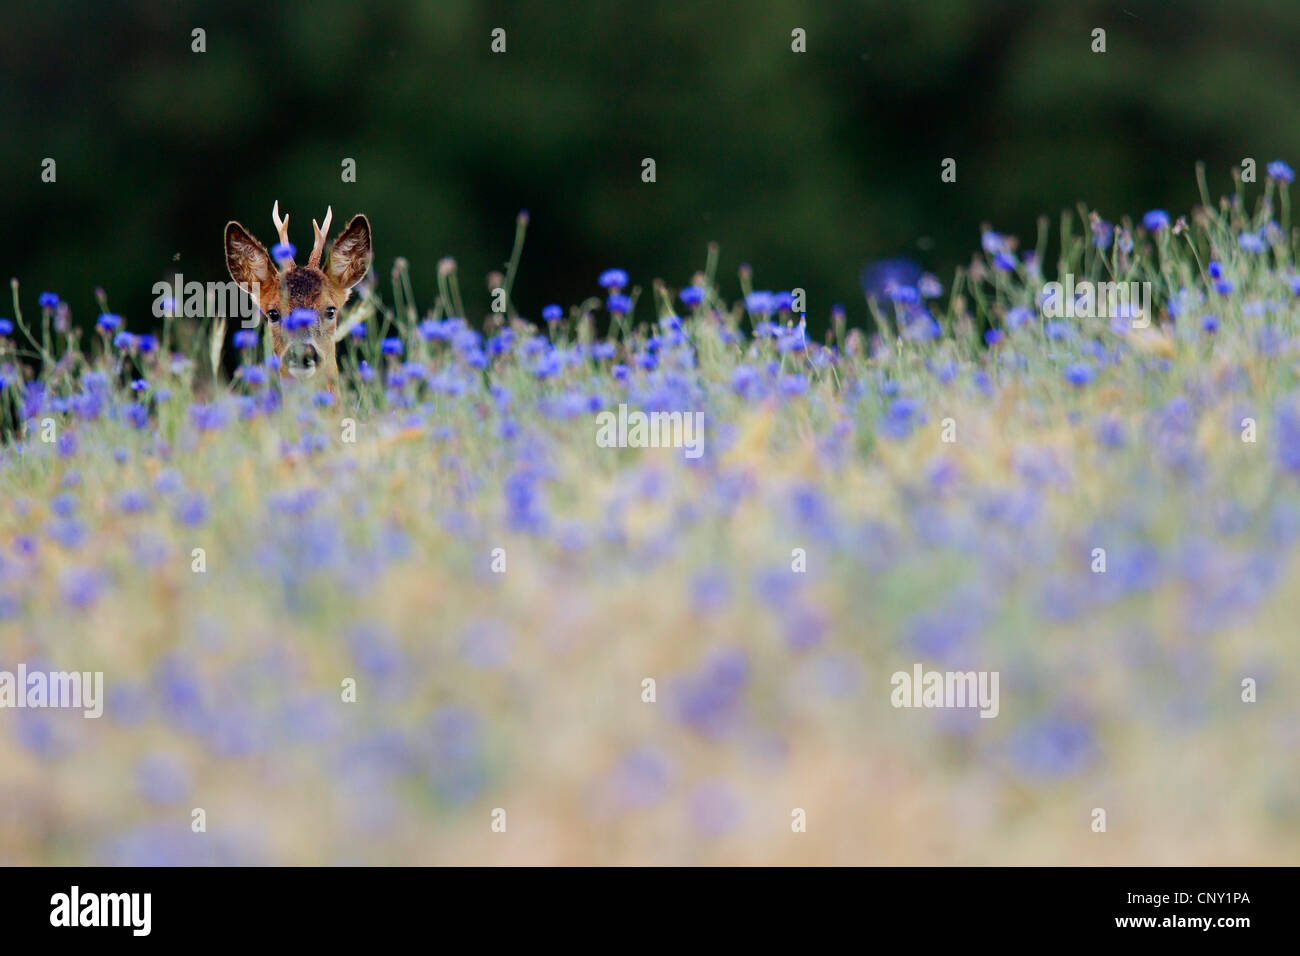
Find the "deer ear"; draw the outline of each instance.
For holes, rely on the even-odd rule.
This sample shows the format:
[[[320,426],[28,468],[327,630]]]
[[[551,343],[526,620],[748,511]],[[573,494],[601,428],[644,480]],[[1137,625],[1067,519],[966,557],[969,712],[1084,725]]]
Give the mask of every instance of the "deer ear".
[[[235,282],[251,289],[255,284],[267,287],[275,285],[277,274],[270,255],[261,243],[236,222],[232,221],[227,224],[225,231],[225,251],[228,270]]]
[[[363,279],[369,270],[372,257],[372,239],[370,227],[366,215],[359,214],[353,218],[331,247],[325,271],[330,280],[340,288],[350,289]]]

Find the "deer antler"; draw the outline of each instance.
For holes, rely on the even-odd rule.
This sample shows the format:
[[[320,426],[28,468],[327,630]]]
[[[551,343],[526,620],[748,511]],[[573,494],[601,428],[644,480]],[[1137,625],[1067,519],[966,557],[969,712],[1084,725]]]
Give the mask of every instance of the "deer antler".
[[[309,267],[319,267],[325,244],[332,220],[332,207],[328,207],[323,226],[318,226],[315,219],[313,219],[313,228],[315,236],[313,248],[308,263]]]
[[[288,213],[281,220],[278,209],[278,200],[276,200],[273,209],[272,215],[274,224],[278,232],[280,243],[289,244],[288,230],[289,218],[290,218]]]

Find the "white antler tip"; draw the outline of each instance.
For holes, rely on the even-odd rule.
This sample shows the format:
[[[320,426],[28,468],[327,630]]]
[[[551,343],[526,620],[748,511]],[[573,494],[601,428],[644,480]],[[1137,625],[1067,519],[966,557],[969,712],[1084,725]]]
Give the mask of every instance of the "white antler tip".
[[[315,241],[309,262],[310,266],[318,266],[322,256],[332,220],[332,206],[328,206],[323,227],[314,218],[312,222],[315,236]]]

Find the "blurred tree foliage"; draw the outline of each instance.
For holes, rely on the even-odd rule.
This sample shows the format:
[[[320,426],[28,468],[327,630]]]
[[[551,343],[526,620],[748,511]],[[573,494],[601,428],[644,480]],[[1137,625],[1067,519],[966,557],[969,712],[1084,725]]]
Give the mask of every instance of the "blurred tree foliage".
[[[296,244],[310,243],[310,220],[333,204],[336,224],[363,210],[374,224],[381,280],[397,255],[409,258],[422,304],[432,302],[437,258],[456,257],[476,316],[488,305],[482,278],[508,256],[516,212],[528,207],[532,222],[515,295],[525,315],[536,316],[545,302],[575,303],[593,292],[599,270],[620,265],[644,288],[654,276],[680,286],[703,264],[708,240],[721,242],[724,279],[744,260],[753,263],[758,288],[806,288],[811,322],[821,326],[832,302],[844,302],[857,322],[866,316],[856,277],[863,261],[910,255],[948,281],[977,243],[980,222],[1031,239],[1037,216],[1087,201],[1111,218],[1157,206],[1184,211],[1195,199],[1193,163],[1207,161],[1213,188],[1227,191],[1230,167],[1246,156],[1300,162],[1300,125],[1290,121],[1300,97],[1300,5],[1293,0],[1137,0],[1059,3],[1042,0],[887,0],[613,4],[588,0],[517,3],[464,0],[317,0],[311,3],[47,0],[43,4],[6,5],[0,37],[1,233],[6,267],[22,281],[27,309],[43,288],[62,293],[84,323],[96,313],[92,289],[101,284],[137,331],[148,324],[153,283],[179,269],[187,279],[224,279],[221,228],[235,217],[267,241],[272,200],[291,211]],[[940,161],[958,159],[958,183],[940,183]],[[40,182],[42,158],[57,159],[57,184]],[[494,27],[507,30],[507,53],[488,49]],[[343,158],[357,160],[357,183],[340,182]],[[791,30],[807,30],[807,53],[791,52]],[[657,183],[641,182],[642,158],[657,162]],[[1095,27],[1107,30],[1107,53],[1090,51]],[[191,52],[191,30],[206,30],[206,53]]]

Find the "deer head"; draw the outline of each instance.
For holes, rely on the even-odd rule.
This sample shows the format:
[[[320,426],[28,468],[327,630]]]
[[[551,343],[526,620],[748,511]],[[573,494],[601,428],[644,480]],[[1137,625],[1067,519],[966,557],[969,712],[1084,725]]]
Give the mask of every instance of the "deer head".
[[[306,266],[297,266],[290,254],[277,262],[259,241],[234,220],[228,223],[225,230],[225,255],[231,278],[256,297],[262,315],[267,318],[273,352],[280,360],[280,376],[302,380],[320,376],[326,388],[336,390],[338,376],[334,337],[339,312],[356,284],[366,276],[372,259],[372,234],[365,215],[355,215],[325,254],[325,247],[333,210],[329,209],[322,228],[313,219],[314,244]],[[288,215],[280,218],[277,200],[272,215],[284,251],[288,251]]]

